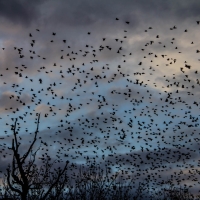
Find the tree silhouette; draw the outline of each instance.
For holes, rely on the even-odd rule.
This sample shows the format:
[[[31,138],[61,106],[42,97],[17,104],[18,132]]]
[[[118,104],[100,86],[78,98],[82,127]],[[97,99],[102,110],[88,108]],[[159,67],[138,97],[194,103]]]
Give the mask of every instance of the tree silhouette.
[[[41,167],[39,167],[35,164],[36,154],[40,147],[35,151],[33,153],[33,147],[36,141],[39,128],[40,114],[38,114],[37,123],[37,127],[35,132],[33,141],[24,155],[20,156],[19,152],[19,148],[21,144],[18,140],[17,136],[18,132],[16,131],[17,127],[17,118],[14,124],[11,129],[13,132],[14,137],[12,140],[12,145],[11,149],[13,153],[12,166],[8,165],[7,169],[7,173],[5,174],[6,178],[4,181],[4,188],[6,192],[5,195],[10,194],[8,195],[15,198],[19,197],[21,200],[32,199],[36,197],[42,200],[47,199],[54,189],[56,191],[55,194],[58,198],[61,193],[67,181],[66,171],[69,162],[67,160],[63,169],[60,168],[51,170],[53,166],[54,162],[50,164],[50,159],[46,158],[43,159],[43,163]],[[27,162],[27,157],[30,157],[29,161]]]

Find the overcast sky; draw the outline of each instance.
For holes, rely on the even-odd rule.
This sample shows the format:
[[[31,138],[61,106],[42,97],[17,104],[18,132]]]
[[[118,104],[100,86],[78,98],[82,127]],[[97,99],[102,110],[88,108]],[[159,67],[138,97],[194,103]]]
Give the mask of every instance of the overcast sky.
[[[199,35],[200,27],[197,23],[200,19],[200,2],[193,0],[162,1],[158,0],[86,0],[48,1],[11,0],[0,2],[0,90],[1,162],[0,170],[4,171],[11,158],[10,152],[4,148],[10,146],[13,134],[9,127],[17,117],[20,126],[19,133],[22,145],[21,151],[25,150],[32,140],[35,127],[36,113],[41,113],[39,132],[36,148],[40,145],[40,141],[46,142],[48,146],[39,151],[38,158],[46,152],[46,148],[53,159],[70,160],[78,165],[84,163],[87,156],[91,158],[96,157],[97,161],[103,165],[108,161],[114,164],[113,172],[120,166],[131,173],[141,180],[151,175],[151,182],[155,179],[159,181],[170,179],[173,175],[175,184],[179,178],[182,184],[192,185],[195,192],[199,189],[199,182],[193,179],[198,176],[199,140],[199,99],[200,95],[199,90],[200,39]]]

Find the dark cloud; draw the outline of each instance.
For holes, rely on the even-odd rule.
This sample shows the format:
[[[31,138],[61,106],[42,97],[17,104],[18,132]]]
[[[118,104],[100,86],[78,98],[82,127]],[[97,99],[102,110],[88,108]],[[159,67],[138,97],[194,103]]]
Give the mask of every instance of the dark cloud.
[[[80,26],[89,26],[93,24],[107,24],[109,29],[110,22],[114,23],[114,19],[117,17],[123,21],[131,21],[130,27],[134,28],[139,25],[143,21],[158,16],[164,20],[175,18],[179,19],[177,20],[184,19],[190,17],[199,17],[198,9],[200,5],[197,1],[190,1],[190,4],[186,1],[158,1],[154,0],[146,1],[147,0],[137,1],[126,0],[122,2],[121,0],[113,1],[115,0],[104,1],[106,0],[100,1],[96,0],[92,1],[87,0],[81,1],[80,0],[76,1],[70,0],[63,2],[49,0],[44,2],[40,0],[34,1],[27,1],[23,0],[17,1],[10,0],[12,1],[2,1],[0,4],[0,16],[8,20],[13,23],[26,25],[30,25],[32,23],[46,23],[47,27],[53,24],[57,27],[62,24],[69,26],[75,27]],[[42,20],[40,22],[37,20]]]
[[[101,1],[96,0],[92,1],[87,0],[83,1],[74,1],[70,0],[63,4],[63,3],[59,2],[49,1],[49,5],[55,6],[54,10],[47,11],[51,21],[60,23],[69,26],[89,26],[92,24],[104,23],[110,24],[110,21],[114,23],[114,19],[117,17],[123,21],[131,21],[130,27],[135,28],[138,24],[143,23],[143,20],[150,20],[150,18],[154,19],[157,16],[163,20],[169,20],[173,18],[182,19],[189,17],[195,17],[199,16],[198,11],[199,4],[196,0],[189,3],[186,1],[160,1],[152,0],[148,1],[144,0],[140,1],[133,1],[127,0],[123,1],[123,2],[119,0],[115,1],[114,0],[106,1],[105,0]],[[108,19],[108,23],[106,22]],[[59,10],[59,12],[56,11]]]
[[[40,0],[32,1],[26,1],[22,0],[16,1],[13,0],[9,1],[1,1],[0,4],[0,16],[8,20],[13,24],[13,23],[15,24],[30,25],[31,22],[37,18],[39,13],[38,11],[38,7],[37,7],[40,3],[41,2]]]

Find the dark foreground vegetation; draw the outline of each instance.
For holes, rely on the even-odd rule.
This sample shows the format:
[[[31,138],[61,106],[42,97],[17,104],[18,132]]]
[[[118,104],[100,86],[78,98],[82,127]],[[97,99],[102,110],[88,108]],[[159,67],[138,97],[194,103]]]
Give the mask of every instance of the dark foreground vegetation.
[[[49,199],[62,200],[130,200],[168,200],[191,200],[199,199],[191,194],[187,188],[176,187],[171,183],[166,184],[165,188],[159,189],[153,192],[149,190],[148,183],[147,181],[140,182],[137,186],[137,188],[134,179],[124,182],[117,172],[115,175],[110,175],[109,168],[105,170],[102,169],[96,165],[91,165],[90,169],[86,168],[84,169],[80,168],[78,174],[71,174],[71,178],[67,175],[68,170],[65,171],[55,185],[52,181],[48,176],[49,181],[40,180],[40,182],[29,180],[32,185],[27,192],[22,189],[24,188],[19,189],[21,193],[19,193],[12,188],[8,183],[7,179],[4,179],[3,186],[1,190],[1,199],[14,199],[19,200],[23,199],[32,200]],[[54,177],[57,176],[57,173],[51,175]],[[23,192],[27,195],[22,196]],[[35,170],[39,171],[36,166]]]
[[[45,182],[44,180],[40,180],[41,182],[34,183],[29,189],[25,196],[22,197],[17,191],[12,190],[5,178],[3,184],[0,196],[1,196],[1,199],[14,199],[18,200],[25,199],[29,200],[52,199],[59,200],[63,199],[68,200],[127,200],[181,200],[191,200],[199,199],[191,194],[187,188],[181,188],[176,187],[171,183],[166,184],[165,188],[159,189],[153,192],[148,189],[148,182],[140,182],[137,186],[133,179],[126,182],[119,178],[119,174],[111,175],[109,174],[107,169],[103,170],[97,166],[92,165],[88,170],[80,168],[78,174],[73,174],[69,177],[66,170],[57,183],[53,184],[49,178],[49,182]],[[23,188],[19,189],[24,194]],[[54,174],[51,176],[55,176],[58,174]]]
[[[60,160],[52,162],[49,156],[38,158],[42,161],[40,165],[35,163],[36,159],[36,155],[39,149],[33,152],[33,147],[36,141],[39,127],[40,114],[38,114],[37,123],[36,121],[37,127],[34,136],[34,138],[26,153],[21,156],[19,152],[20,143],[17,136],[17,118],[11,130],[13,131],[13,136],[12,145],[10,149],[13,153],[12,163],[8,167],[3,179],[3,184],[0,191],[0,199],[31,200],[62,200],[122,200],[177,200],[182,200],[199,199],[192,194],[191,194],[188,188],[179,187],[173,186],[173,180],[169,180],[163,184],[164,186],[154,190],[150,189],[151,182],[148,179],[137,181],[132,177],[125,178],[125,174],[122,169],[117,172],[113,173],[109,164],[102,168],[94,159],[86,161],[86,164],[78,168],[73,163],[71,164],[67,160],[65,164],[61,163],[63,167],[54,167],[60,165]]]

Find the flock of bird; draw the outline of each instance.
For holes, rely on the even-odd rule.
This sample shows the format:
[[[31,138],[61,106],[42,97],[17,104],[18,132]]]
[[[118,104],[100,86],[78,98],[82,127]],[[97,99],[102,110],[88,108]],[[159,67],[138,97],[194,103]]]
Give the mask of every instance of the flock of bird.
[[[15,118],[19,118],[18,123],[19,138],[22,145],[26,146],[33,139],[27,126],[33,131],[34,127],[33,119],[36,113],[41,113],[41,119],[38,138],[42,146],[39,152],[39,159],[44,160],[46,156],[61,162],[69,159],[76,167],[85,162],[89,162],[94,159],[100,165],[110,165],[113,171],[120,170],[123,175],[128,178],[132,176],[138,180],[148,178],[151,182],[161,185],[170,178],[177,184],[186,184],[192,187],[197,187],[200,183],[198,178],[200,173],[198,160],[200,147],[199,128],[199,93],[198,89],[200,84],[198,70],[188,61],[182,62],[188,52],[181,51],[178,45],[177,30],[181,29],[183,34],[187,34],[193,30],[184,29],[174,26],[168,29],[175,35],[171,40],[162,40],[162,35],[155,34],[146,43],[141,45],[139,52],[132,52],[125,46],[129,44],[131,22],[125,21],[123,25],[127,28],[120,32],[121,36],[114,38],[110,36],[100,38],[96,44],[86,44],[81,50],[74,46],[65,38],[61,38],[58,31],[50,33],[51,39],[45,43],[45,48],[49,51],[53,48],[53,54],[43,56],[40,51],[41,44],[36,42],[44,30],[37,29],[29,34],[29,48],[27,52],[21,47],[12,47],[17,56],[19,65],[6,68],[1,65],[1,88],[6,87],[6,92],[2,93],[1,101],[6,105],[5,110],[1,109],[1,121],[7,116],[11,117],[11,123],[3,122],[7,129],[1,135],[1,145],[0,150],[1,160],[9,159],[12,154],[6,148],[11,145],[12,132],[9,127],[14,123]],[[152,34],[153,26],[145,29],[143,34]],[[93,38],[92,31],[85,34],[85,38]],[[54,50],[58,42],[62,49]],[[5,46],[0,54],[5,54],[7,50]],[[191,47],[195,45],[195,41],[190,42]],[[193,53],[198,54],[200,50],[196,49]],[[4,77],[10,77],[6,83]],[[196,25],[199,26],[199,21],[195,21]],[[116,24],[121,20],[116,18]],[[163,75],[164,69],[167,73]],[[136,53],[141,57],[136,57]]]

